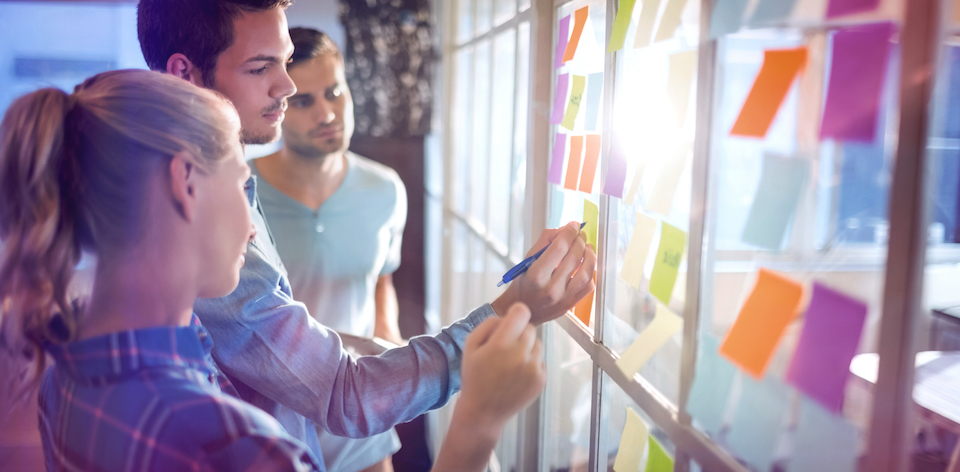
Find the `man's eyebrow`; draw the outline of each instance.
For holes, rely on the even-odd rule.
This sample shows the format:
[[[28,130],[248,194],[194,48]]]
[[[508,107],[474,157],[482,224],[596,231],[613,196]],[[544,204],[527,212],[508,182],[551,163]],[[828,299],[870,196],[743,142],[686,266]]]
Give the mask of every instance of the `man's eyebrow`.
[[[246,60],[244,63],[259,62],[279,63],[282,61],[278,57],[274,56],[262,55],[257,55]]]

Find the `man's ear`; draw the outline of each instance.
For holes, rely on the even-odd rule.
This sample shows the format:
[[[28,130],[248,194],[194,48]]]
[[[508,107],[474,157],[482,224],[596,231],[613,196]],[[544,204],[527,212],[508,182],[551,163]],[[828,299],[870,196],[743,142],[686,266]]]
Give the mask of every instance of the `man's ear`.
[[[170,188],[174,206],[180,215],[182,217],[189,222],[194,220],[197,202],[196,195],[196,180],[197,170],[195,166],[188,158],[186,151],[181,151],[174,155],[170,162]]]
[[[198,86],[203,86],[203,80],[201,71],[182,53],[175,53],[168,58],[166,68],[166,72],[170,74],[186,80]]]

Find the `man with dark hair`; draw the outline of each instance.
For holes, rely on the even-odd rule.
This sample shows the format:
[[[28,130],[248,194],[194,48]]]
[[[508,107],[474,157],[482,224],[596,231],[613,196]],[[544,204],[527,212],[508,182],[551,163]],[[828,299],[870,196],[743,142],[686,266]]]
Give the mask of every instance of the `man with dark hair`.
[[[398,302],[391,275],[399,267],[401,243],[407,212],[407,198],[403,184],[394,169],[348,151],[354,128],[353,101],[346,81],[342,56],[329,36],[315,29],[293,28],[289,31],[295,49],[288,70],[298,90],[289,100],[289,107],[282,125],[284,146],[276,153],[251,161],[251,168],[258,179],[258,191],[269,226],[274,232],[277,248],[287,270],[295,299],[305,304],[314,318],[338,332],[365,337],[375,336],[396,343],[401,342],[397,320]],[[348,472],[392,471],[390,457],[401,446],[393,432],[356,440],[338,437],[318,431],[327,469]]]
[[[541,257],[496,300],[482,306],[434,336],[413,337],[407,346],[393,349],[380,356],[350,359],[337,335],[310,317],[306,307],[293,299],[288,280],[257,201],[255,178],[246,183],[253,222],[258,231],[248,248],[237,289],[225,298],[197,300],[193,309],[214,339],[213,357],[244,399],[275,416],[291,435],[305,442],[318,455],[322,455],[313,424],[334,434],[349,437],[368,437],[445,404],[461,385],[461,362],[466,336],[488,317],[504,315],[518,301],[530,306],[530,323],[539,324],[561,316],[592,290],[597,257],[580,236],[577,223],[544,232],[534,246],[536,250],[550,244]],[[231,100],[239,113],[244,141],[250,144],[278,139],[287,99],[297,91],[285,68],[293,50],[282,1],[224,0],[140,0],[138,7],[138,34],[149,65],[204,87],[205,83]],[[454,459],[468,460],[468,454],[454,453]],[[462,436],[450,443],[467,447]]]

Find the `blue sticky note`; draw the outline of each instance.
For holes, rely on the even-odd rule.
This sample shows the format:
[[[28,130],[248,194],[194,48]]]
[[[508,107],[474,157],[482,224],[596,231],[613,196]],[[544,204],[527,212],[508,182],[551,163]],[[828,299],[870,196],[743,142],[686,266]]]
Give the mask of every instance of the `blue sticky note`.
[[[752,27],[760,27],[773,25],[786,19],[791,15],[797,0],[760,0],[747,24]]]
[[[783,243],[785,233],[798,207],[808,175],[809,161],[803,159],[766,154],[764,158],[761,178],[743,233],[742,240],[749,244],[771,250],[779,250]]]
[[[728,361],[718,354],[719,340],[710,335],[704,335],[698,348],[695,376],[687,404],[687,410],[690,414],[702,427],[705,432],[713,435],[717,434],[722,424],[731,389],[737,369]]]
[[[588,82],[586,96],[586,112],[585,131],[597,131],[597,124],[599,116],[599,111],[602,98],[603,72],[596,72],[598,73],[589,74],[587,80]]]
[[[742,376],[742,388],[734,419],[726,438],[729,448],[735,455],[761,471],[768,471],[772,468],[773,457],[782,427],[782,419],[788,408],[791,390],[782,381],[769,376],[759,382],[748,376]]]
[[[800,415],[793,444],[792,456],[786,467],[787,472],[819,471],[846,472],[856,470],[858,445],[858,429],[841,417],[834,416],[814,401],[801,396]]]
[[[736,32],[742,27],[744,12],[747,5],[747,0],[718,0],[714,6],[710,24],[710,38],[715,39],[728,34]]]

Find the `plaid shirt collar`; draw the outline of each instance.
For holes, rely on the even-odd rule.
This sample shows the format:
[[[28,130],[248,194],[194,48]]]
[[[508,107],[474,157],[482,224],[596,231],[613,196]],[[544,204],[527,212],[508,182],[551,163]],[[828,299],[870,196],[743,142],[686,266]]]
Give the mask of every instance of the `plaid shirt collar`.
[[[200,371],[206,374],[217,374],[210,353],[213,343],[205,328],[195,322],[189,326],[174,327],[168,326],[118,332],[66,344],[49,344],[45,347],[55,360],[57,368],[70,375],[77,383],[93,385],[132,375],[146,368],[167,367]]]

